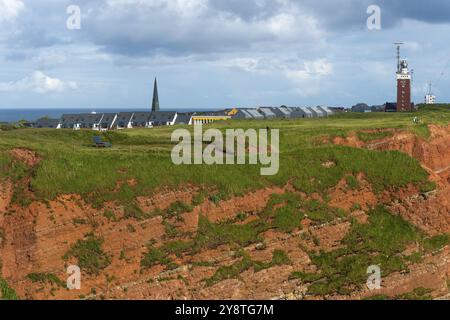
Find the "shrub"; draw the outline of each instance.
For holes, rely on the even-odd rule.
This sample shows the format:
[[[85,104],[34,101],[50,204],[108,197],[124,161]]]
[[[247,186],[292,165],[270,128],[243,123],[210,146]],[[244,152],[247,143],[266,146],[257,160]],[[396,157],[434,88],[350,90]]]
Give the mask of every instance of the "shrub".
[[[57,276],[51,273],[32,273],[27,275],[27,278],[33,282],[47,283],[45,282],[47,282],[53,285],[56,285],[61,287],[64,288],[66,287],[66,283],[58,278]]]
[[[422,235],[415,227],[398,216],[391,215],[384,207],[377,207],[369,212],[369,224],[360,224],[354,221],[349,232],[342,241],[345,247],[329,252],[310,253],[310,257],[313,264],[317,265],[320,270],[318,274],[295,273],[291,276],[311,283],[308,289],[308,294],[319,295],[326,295],[335,293],[342,294],[349,294],[363,285],[367,278],[367,267],[371,265],[379,265],[384,276],[393,272],[405,269],[407,260],[401,256],[407,245],[421,239]]]
[[[435,252],[440,250],[444,247],[450,243],[450,235],[446,234],[441,234],[443,235],[438,235],[431,238],[424,239],[423,243],[424,249],[428,251]]]
[[[92,234],[88,234],[85,240],[78,240],[63,257],[66,260],[72,257],[76,258],[78,262],[78,265],[82,270],[91,275],[98,275],[100,271],[106,268],[110,264],[111,260],[109,256],[102,250],[103,239],[95,236]]]
[[[4,279],[0,276],[0,298],[3,300],[18,300],[18,297],[14,289],[12,289]]]

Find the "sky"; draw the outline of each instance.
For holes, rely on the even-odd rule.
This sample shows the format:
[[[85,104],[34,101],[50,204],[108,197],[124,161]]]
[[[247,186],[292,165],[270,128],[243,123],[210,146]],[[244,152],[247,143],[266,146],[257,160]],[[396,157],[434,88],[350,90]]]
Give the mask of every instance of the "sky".
[[[357,103],[380,104],[395,100],[396,88],[395,78],[396,64],[394,42],[403,42],[402,55],[414,70],[413,94],[415,102],[422,102],[427,91],[429,81],[433,81],[433,91],[440,102],[450,101],[450,92],[446,90],[450,83],[450,0],[165,0],[0,0],[0,108],[150,108],[154,77],[158,79],[161,109],[208,109],[263,106],[308,106],[321,105],[349,107]],[[368,28],[367,21],[374,13],[367,8],[374,5],[380,8],[380,29]],[[79,8],[80,24],[77,28],[77,14]]]

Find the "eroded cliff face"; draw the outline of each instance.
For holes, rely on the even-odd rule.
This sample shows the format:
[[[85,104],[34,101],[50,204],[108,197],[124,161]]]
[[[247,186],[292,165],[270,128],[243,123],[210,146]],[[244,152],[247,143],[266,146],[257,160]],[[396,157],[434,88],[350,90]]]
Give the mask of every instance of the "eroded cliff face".
[[[263,232],[261,242],[243,248],[252,261],[270,262],[275,249],[283,250],[289,256],[290,264],[275,265],[258,272],[251,268],[244,269],[237,277],[206,286],[204,279],[212,277],[220,266],[229,266],[238,260],[232,253],[238,250],[234,245],[227,244],[189,254],[169,255],[178,267],[168,270],[163,264],[144,269],[140,266],[142,257],[148,250],[147,245],[150,241],[157,247],[169,241],[167,233],[168,222],[178,231],[177,240],[188,241],[196,235],[200,215],[205,216],[212,222],[226,221],[235,218],[240,212],[247,215],[236,224],[243,224],[254,220],[265,207],[273,194],[297,193],[291,186],[268,188],[216,203],[206,200],[194,206],[193,210],[167,220],[157,214],[138,219],[127,216],[125,207],[116,203],[107,203],[101,210],[94,208],[78,195],[64,195],[55,200],[44,203],[35,201],[24,207],[12,202],[14,186],[8,181],[1,181],[0,186],[0,253],[2,264],[1,274],[23,299],[75,299],[87,297],[114,299],[274,299],[302,299],[308,286],[289,276],[295,271],[318,272],[305,250],[334,250],[342,245],[341,241],[350,229],[350,222],[340,219],[322,224],[313,224],[306,216],[301,222],[301,230],[289,233],[272,230]],[[384,204],[429,235],[435,235],[450,232],[450,127],[430,126],[431,136],[427,141],[409,133],[395,132],[392,137],[364,143],[353,134],[348,139],[336,138],[335,143],[378,150],[399,150],[417,158],[438,186],[436,191],[424,194],[412,186],[393,192],[375,193],[362,173],[356,176],[360,186],[357,190],[347,189],[345,179],[329,191],[329,206],[345,210],[361,223],[367,223],[367,210],[378,203]],[[423,261],[411,265],[409,274],[394,273],[383,279],[383,288],[376,293],[392,296],[408,292],[418,287],[431,288],[435,297],[448,295],[447,282],[450,276],[450,249],[447,247],[437,253],[424,257]],[[77,263],[73,258],[62,258],[79,239],[85,239],[89,233],[94,233],[103,239],[102,247],[111,263],[97,274],[82,274],[82,289],[71,291],[47,282],[33,282],[28,276],[33,273],[53,274],[65,282],[67,265]],[[177,190],[161,189],[150,197],[139,197],[136,202],[144,212],[167,209],[177,201],[189,203],[199,191],[196,186],[184,186]],[[11,154],[29,166],[38,166],[40,157],[27,150],[14,150]],[[353,293],[352,298],[363,298],[375,293],[364,290]],[[298,192],[300,198],[323,200],[320,195],[307,196]],[[360,206],[357,210],[351,210],[355,202]],[[413,252],[418,248],[411,246],[408,250]],[[344,300],[349,296],[333,296]],[[314,237],[305,237],[305,233]]]

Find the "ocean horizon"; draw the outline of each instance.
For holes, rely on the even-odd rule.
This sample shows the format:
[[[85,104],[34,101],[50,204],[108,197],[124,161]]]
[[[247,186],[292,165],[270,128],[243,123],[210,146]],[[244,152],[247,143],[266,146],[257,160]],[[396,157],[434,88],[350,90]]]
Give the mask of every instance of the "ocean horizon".
[[[106,113],[138,111],[151,111],[151,108],[9,108],[5,109],[0,109],[0,122],[17,122],[22,120],[33,121],[43,117],[56,118],[60,118],[63,114],[84,113],[89,113],[93,112],[100,113]],[[160,111],[167,111],[190,112],[196,111],[211,110],[209,109],[203,109],[199,108],[195,110],[186,108],[187,109],[164,109]]]

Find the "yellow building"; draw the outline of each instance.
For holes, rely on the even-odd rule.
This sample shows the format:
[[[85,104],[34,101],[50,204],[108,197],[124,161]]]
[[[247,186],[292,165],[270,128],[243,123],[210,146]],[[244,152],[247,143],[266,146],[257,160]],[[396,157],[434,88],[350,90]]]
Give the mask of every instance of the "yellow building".
[[[219,121],[223,121],[227,120],[231,118],[231,116],[225,115],[193,115],[191,119],[191,124],[195,125],[202,124],[206,124],[215,122]]]

